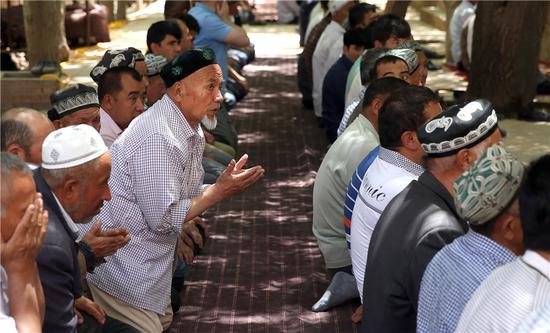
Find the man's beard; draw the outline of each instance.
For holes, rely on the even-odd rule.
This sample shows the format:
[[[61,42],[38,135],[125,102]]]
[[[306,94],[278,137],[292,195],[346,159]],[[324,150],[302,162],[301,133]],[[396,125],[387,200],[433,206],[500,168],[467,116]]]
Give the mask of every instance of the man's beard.
[[[209,116],[204,116],[202,120],[201,121],[202,125],[208,130],[213,130],[216,128],[217,124],[217,119],[215,115],[211,118],[207,117]]]

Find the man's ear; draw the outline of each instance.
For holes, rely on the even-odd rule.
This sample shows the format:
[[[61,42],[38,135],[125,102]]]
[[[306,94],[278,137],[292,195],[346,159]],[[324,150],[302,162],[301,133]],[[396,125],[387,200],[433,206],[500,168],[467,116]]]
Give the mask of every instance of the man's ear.
[[[155,54],[159,54],[160,48],[160,44],[153,42],[150,45],[150,47],[151,53]]]
[[[474,151],[470,149],[462,149],[457,153],[456,162],[457,160],[457,165],[459,165],[462,172],[464,172],[468,170],[472,164],[474,164],[478,157]]]
[[[401,142],[403,146],[410,150],[417,150],[420,146],[418,141],[417,136],[415,131],[406,131],[402,133],[401,138]]]
[[[169,89],[172,89],[174,93],[174,96],[170,96],[176,101],[181,101],[182,99],[186,94],[187,87],[184,81],[182,80],[175,82],[173,86]]]
[[[25,161],[26,161],[26,153],[22,146],[16,143],[12,143],[7,147],[6,151],[12,154],[17,156],[20,160]]]
[[[371,104],[372,109],[375,115],[378,117],[379,115],[380,110],[384,102],[382,99],[378,98],[374,98]]]
[[[53,124],[56,130],[62,128],[63,126],[63,122],[60,120],[53,120]]]
[[[80,188],[80,183],[75,179],[71,177],[68,177],[62,185],[61,189],[64,197],[68,202],[73,202],[80,199],[79,198]]]

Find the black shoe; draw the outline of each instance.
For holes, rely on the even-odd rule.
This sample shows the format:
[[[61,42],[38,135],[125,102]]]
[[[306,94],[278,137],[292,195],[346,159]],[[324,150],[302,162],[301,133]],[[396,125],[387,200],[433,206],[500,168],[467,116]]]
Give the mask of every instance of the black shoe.
[[[523,114],[520,114],[518,118],[521,120],[540,122],[550,122],[550,113],[549,113],[545,110],[541,108],[534,108]]]
[[[427,58],[432,59],[443,59],[445,56],[434,51],[430,50],[426,48],[424,48],[423,51]]]
[[[426,66],[428,70],[433,71],[439,70],[443,67],[434,64],[431,60],[427,62]]]

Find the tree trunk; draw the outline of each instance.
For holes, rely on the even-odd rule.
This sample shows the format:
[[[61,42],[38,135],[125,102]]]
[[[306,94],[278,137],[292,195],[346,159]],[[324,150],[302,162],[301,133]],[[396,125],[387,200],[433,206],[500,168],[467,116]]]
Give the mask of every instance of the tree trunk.
[[[443,1],[446,13],[446,36],[445,51],[446,59],[447,63],[452,64],[454,63],[451,52],[451,38],[450,34],[449,25],[453,15],[454,11],[458,6],[461,2],[462,1]]]
[[[115,7],[114,0],[102,0],[100,3],[106,6],[108,14],[108,20],[109,22],[113,22],[115,19]]]
[[[117,0],[117,5],[116,18],[117,22],[119,20],[126,20],[126,10],[129,5],[129,1],[125,0]]]
[[[384,12],[386,14],[393,14],[403,18],[405,17],[408,7],[411,1],[401,1],[389,0],[391,1],[387,1],[386,6]]]
[[[62,56],[68,52],[68,47],[65,35],[64,19],[65,5],[64,1],[24,1],[23,6],[25,31],[27,46],[27,56],[31,67],[40,61],[50,61],[58,65]]]
[[[540,57],[539,55],[540,60],[547,62],[548,62],[550,66],[550,20],[547,19],[546,22],[542,40],[541,44]],[[547,10],[548,12],[547,17],[550,18],[550,5]]]
[[[491,1],[480,1],[477,6],[472,51],[472,63],[470,80],[466,96],[467,100],[481,97],[489,99],[493,104],[496,111],[508,117],[513,117],[528,110],[536,93],[536,85],[538,65],[538,59],[543,31],[547,18],[549,2]]]

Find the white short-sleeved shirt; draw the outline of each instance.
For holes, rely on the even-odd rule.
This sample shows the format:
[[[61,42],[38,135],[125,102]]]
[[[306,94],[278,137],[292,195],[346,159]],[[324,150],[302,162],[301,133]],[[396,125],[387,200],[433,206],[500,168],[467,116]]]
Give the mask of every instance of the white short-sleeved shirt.
[[[411,161],[399,153],[381,147],[378,155],[368,169],[364,176],[359,189],[358,196],[356,200],[352,215],[351,240],[351,252],[353,271],[356,278],[359,293],[363,298],[363,282],[370,241],[375,227],[381,215],[388,203],[412,181],[418,179],[424,170],[421,166]]]

